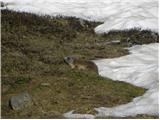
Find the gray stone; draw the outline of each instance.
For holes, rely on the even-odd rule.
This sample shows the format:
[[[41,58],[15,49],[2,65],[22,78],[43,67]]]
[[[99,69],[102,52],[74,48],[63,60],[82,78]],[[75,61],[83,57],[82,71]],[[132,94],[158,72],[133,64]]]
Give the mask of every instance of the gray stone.
[[[52,84],[48,83],[41,83],[41,86],[50,86]]]
[[[10,101],[10,105],[13,110],[20,110],[24,108],[28,107],[32,105],[32,99],[30,95],[26,92],[19,94],[15,96],[11,97]]]
[[[120,44],[120,40],[114,40],[106,43],[108,44],[115,45],[113,44],[117,45],[115,44]]]

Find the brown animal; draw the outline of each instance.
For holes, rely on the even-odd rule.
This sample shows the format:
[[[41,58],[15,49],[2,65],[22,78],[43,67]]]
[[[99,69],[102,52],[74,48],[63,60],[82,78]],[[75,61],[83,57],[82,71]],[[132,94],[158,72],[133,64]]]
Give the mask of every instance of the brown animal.
[[[76,68],[82,70],[91,70],[96,72],[97,73],[98,73],[98,69],[95,63],[91,61],[81,60],[74,57],[64,57],[64,61],[73,69]]]

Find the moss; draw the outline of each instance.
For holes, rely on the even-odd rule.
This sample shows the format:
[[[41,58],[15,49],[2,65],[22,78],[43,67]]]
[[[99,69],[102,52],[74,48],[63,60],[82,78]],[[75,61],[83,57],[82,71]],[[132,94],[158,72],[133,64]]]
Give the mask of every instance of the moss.
[[[127,55],[128,51],[123,48],[128,46],[128,38],[135,44],[139,44],[157,42],[158,35],[149,31],[132,30],[130,31],[117,31],[99,35],[94,33],[94,28],[101,23],[99,22],[92,22],[72,17],[66,17],[58,16],[52,18],[48,16],[39,16],[32,14],[15,12],[7,10],[2,10],[2,26],[1,24],[2,31],[1,35],[2,39],[2,87],[9,86],[10,87],[7,92],[2,93],[2,118],[61,118],[63,113],[73,109],[81,113],[94,113],[93,108],[98,107],[105,106],[109,107],[129,102],[135,97],[143,94],[145,90],[126,83],[113,81],[107,78],[103,78],[91,71],[86,71],[72,70],[63,62],[63,56],[74,55],[86,60],[104,58],[112,58]],[[33,97],[34,101],[34,105],[30,108],[18,112],[10,110],[6,103],[13,94],[17,94],[22,91],[28,91]],[[121,41],[120,44],[113,45],[105,43],[117,39]],[[51,85],[45,88],[40,85],[45,82]],[[142,41],[135,42],[138,38]]]

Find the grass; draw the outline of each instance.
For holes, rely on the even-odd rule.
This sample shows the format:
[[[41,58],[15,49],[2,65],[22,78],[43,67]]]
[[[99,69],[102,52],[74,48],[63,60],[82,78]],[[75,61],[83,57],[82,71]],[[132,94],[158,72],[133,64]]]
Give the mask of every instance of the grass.
[[[62,114],[71,110],[75,110],[79,113],[96,113],[92,108],[104,106],[109,107],[129,102],[135,97],[143,94],[145,90],[126,83],[113,81],[107,78],[103,78],[91,71],[86,71],[72,70],[63,62],[63,57],[70,55],[79,57],[86,60],[105,58],[112,58],[127,55],[128,51],[123,48],[135,44],[147,44],[153,42],[158,42],[158,34],[147,31],[140,31],[139,29],[135,29],[128,31],[113,31],[107,34],[102,34],[98,35],[94,33],[94,28],[101,23],[99,22],[91,22],[72,17],[66,17],[58,16],[52,18],[48,16],[39,16],[32,14],[15,12],[7,10],[2,10],[1,31],[2,44],[1,48],[2,52],[2,118],[62,118]],[[8,101],[10,97],[22,92],[27,90],[31,95],[34,101],[34,105],[30,108],[19,111],[13,111],[8,106]],[[114,45],[103,45],[108,42],[113,40],[121,40],[120,44]],[[46,83],[51,84],[48,86],[42,86],[41,83]]]

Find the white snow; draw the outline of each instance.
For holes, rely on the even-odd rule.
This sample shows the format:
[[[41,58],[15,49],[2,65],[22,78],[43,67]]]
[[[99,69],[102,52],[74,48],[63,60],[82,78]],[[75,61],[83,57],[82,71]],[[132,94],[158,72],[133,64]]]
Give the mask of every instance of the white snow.
[[[80,114],[74,113],[73,114],[74,110],[71,111],[66,113],[65,112],[63,116],[66,118],[75,119],[75,118],[82,119],[94,119],[96,117],[94,115],[88,114]]]
[[[53,16],[60,15],[69,16],[73,16],[84,19],[94,21],[100,21],[105,23],[96,27],[95,30],[98,33],[108,32],[112,30],[122,30],[134,28],[148,29],[158,33],[158,0],[0,0],[5,3],[8,3],[7,8],[12,10],[29,12],[34,13],[41,15],[45,15],[45,14]],[[123,57],[112,59],[105,59],[93,61],[97,64],[99,71],[100,75],[104,77],[108,77],[114,80],[124,81],[130,83],[134,85],[148,89],[146,93],[142,96],[134,98],[132,102],[110,108],[101,107],[94,109],[99,113],[95,115],[87,114],[77,114],[73,113],[73,110],[63,115],[67,118],[94,118],[98,116],[104,117],[108,116],[121,117],[130,116],[134,116],[140,114],[158,115],[158,68],[158,49],[159,43],[154,43],[148,45],[136,46],[129,48],[131,54]]]
[[[124,56],[119,58],[111,59],[107,59],[99,60],[95,61],[99,69],[99,72],[101,76],[108,77],[114,80],[124,81],[132,84],[136,86],[142,87],[148,89],[146,93],[142,96],[134,98],[133,101],[127,104],[117,106],[110,108],[103,108],[105,107],[95,108],[95,110],[99,113],[95,116],[102,116],[100,117],[110,116],[121,117],[130,116],[134,116],[138,114],[158,115],[158,109],[159,105],[158,104],[158,92],[159,80],[158,73],[159,75],[158,64],[158,48],[159,44],[157,43],[152,43],[154,44],[145,45],[139,46],[141,45],[134,46],[129,49],[131,53],[130,55]]]
[[[146,29],[150,29],[154,31],[158,32],[158,0],[0,0],[6,3],[8,3],[7,8],[12,10],[30,12],[43,15],[43,14],[47,14],[53,16],[60,15],[69,16],[73,16],[89,20],[101,21],[105,23],[101,25],[96,27],[95,30],[98,33],[107,32],[111,30],[122,30],[129,29],[137,27],[137,28]]]

